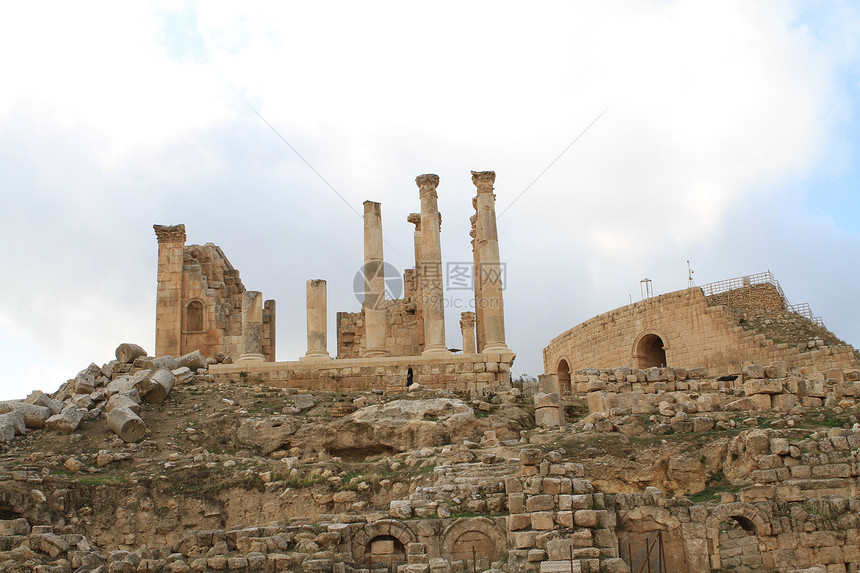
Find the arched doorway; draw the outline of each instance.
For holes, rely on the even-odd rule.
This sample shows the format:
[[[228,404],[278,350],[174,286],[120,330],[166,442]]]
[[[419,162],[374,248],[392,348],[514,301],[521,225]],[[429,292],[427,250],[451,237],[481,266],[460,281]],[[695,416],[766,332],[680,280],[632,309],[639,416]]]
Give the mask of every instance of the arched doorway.
[[[654,367],[663,367],[667,366],[667,362],[665,348],[665,344],[662,338],[654,333],[647,333],[639,338],[634,351],[634,357],[636,361],[636,368],[643,369]]]
[[[368,562],[374,564],[384,564],[393,567],[407,562],[405,549],[400,540],[391,535],[381,535],[372,539],[367,545],[365,549],[365,556]]]
[[[452,551],[452,560],[462,560],[468,569],[475,568],[479,570],[489,569],[491,565],[498,557],[496,548],[489,536],[482,532],[476,530],[472,530],[463,533],[454,541]]]
[[[570,369],[568,362],[563,358],[559,363],[556,370],[559,386],[559,390],[562,395],[570,394],[572,391]]]

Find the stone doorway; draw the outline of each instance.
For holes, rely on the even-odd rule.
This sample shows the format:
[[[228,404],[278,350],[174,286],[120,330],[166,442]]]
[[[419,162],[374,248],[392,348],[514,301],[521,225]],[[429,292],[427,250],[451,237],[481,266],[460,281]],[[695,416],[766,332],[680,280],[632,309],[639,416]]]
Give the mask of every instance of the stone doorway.
[[[458,537],[453,544],[452,560],[462,560],[467,570],[472,570],[474,561],[476,570],[482,570],[489,569],[493,561],[497,561],[498,557],[495,545],[488,535],[476,530],[465,532]]]
[[[667,366],[667,361],[665,349],[665,344],[662,338],[656,334],[652,333],[648,333],[641,336],[638,341],[634,350],[634,356],[637,369],[645,369],[653,367],[663,367]]]
[[[386,565],[395,569],[396,565],[403,564],[407,562],[405,549],[402,543],[395,537],[390,535],[383,535],[373,538],[366,547],[365,554],[368,561],[373,565]]]
[[[559,363],[556,370],[559,386],[559,391],[561,395],[571,394],[572,392],[570,369],[568,362],[566,360],[562,359]]]

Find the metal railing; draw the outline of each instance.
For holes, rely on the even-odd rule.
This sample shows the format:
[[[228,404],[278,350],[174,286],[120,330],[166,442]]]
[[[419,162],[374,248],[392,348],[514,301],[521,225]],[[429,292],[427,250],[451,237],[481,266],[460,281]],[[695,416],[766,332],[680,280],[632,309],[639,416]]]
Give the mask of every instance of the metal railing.
[[[701,287],[706,296],[711,296],[741,288],[761,284],[769,284],[774,287],[784,304],[787,310],[805,317],[818,326],[823,327],[824,325],[822,318],[813,314],[808,303],[802,303],[795,305],[790,304],[783,290],[773,274],[770,270],[765,272],[727,279],[706,284]]]
[[[650,533],[646,538],[644,546],[633,556],[629,540],[627,543],[627,554],[630,561],[629,565],[631,573],[667,573],[666,559],[663,544],[662,530]]]

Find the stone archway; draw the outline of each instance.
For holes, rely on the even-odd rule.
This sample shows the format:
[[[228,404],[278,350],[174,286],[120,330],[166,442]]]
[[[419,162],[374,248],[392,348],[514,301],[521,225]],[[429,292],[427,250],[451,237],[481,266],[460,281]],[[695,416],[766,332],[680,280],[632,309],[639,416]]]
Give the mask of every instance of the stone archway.
[[[415,542],[418,537],[404,524],[395,520],[385,519],[364,525],[352,538],[351,547],[352,554],[357,563],[366,563],[370,555],[375,561],[377,557],[387,556],[393,562],[397,559],[401,550],[404,557],[403,562],[405,562],[405,549],[409,543]],[[380,561],[386,561],[383,557]]]
[[[737,567],[742,565],[755,567],[761,565],[761,559],[759,538],[770,534],[771,528],[766,516],[753,505],[738,502],[716,506],[706,520],[707,541],[709,557],[713,568]]]
[[[460,518],[446,528],[442,536],[442,556],[450,560],[462,560],[469,570],[474,559],[477,567],[489,568],[493,562],[498,560],[500,556],[500,548],[505,548],[506,538],[506,533],[500,526],[490,519],[482,517],[475,518]]]
[[[666,353],[667,345],[663,336],[651,330],[640,335],[633,344],[633,359],[634,367],[642,370],[653,367],[664,367],[668,365]]]
[[[571,394],[573,390],[569,363],[564,359],[559,361],[556,370],[556,374],[559,386],[559,391],[561,395]]]

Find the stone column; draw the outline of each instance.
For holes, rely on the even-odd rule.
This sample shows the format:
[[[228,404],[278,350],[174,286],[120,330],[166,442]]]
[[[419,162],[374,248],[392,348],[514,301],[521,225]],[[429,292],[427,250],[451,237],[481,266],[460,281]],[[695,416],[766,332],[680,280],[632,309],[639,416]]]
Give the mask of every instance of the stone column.
[[[476,349],[478,353],[482,352],[485,344],[483,310],[480,303],[483,297],[481,292],[480,271],[480,259],[478,251],[477,230],[478,219],[477,214],[470,217],[471,230],[470,231],[471,243],[473,254],[473,277],[476,325]],[[472,201],[473,208],[477,211],[477,197],[474,197]]]
[[[307,337],[308,351],[302,359],[326,359],[330,358],[327,348],[327,284],[325,280],[319,279],[311,279],[306,282],[307,295]]]
[[[424,334],[423,295],[422,285],[421,270],[421,215],[417,213],[411,213],[406,220],[415,226],[413,238],[414,245],[415,269],[415,291],[413,299],[416,306],[416,317],[418,333],[418,344],[419,348],[423,349],[425,343]]]
[[[450,353],[445,343],[445,335],[443,279],[441,258],[440,227],[441,221],[438,209],[436,189],[440,178],[434,174],[425,174],[417,176],[416,181],[420,191],[421,209],[421,264],[420,275],[422,286],[422,296],[424,321],[425,343],[423,355],[432,354],[446,355]]]
[[[153,225],[158,242],[157,290],[156,309],[156,341],[155,356],[171,355],[175,357],[181,356],[182,302],[182,289],[184,246],[186,239],[185,226],[181,224],[176,226]]]
[[[476,316],[474,312],[467,312],[469,311],[461,313],[460,325],[462,334],[463,346],[463,350],[462,351],[464,355],[471,355],[476,354],[476,347],[475,332]]]
[[[263,327],[262,319],[263,299],[261,292],[257,291],[244,291],[242,298],[242,336],[243,352],[237,361],[264,361],[262,333]]]
[[[481,352],[509,352],[505,339],[505,333],[501,270],[493,190],[495,175],[494,171],[480,172],[472,172],[472,180],[477,188],[477,199],[476,203],[477,215],[477,243],[480,262],[479,273],[481,300],[475,302],[482,307],[485,344]]]
[[[364,201],[364,267],[365,287],[363,308],[365,325],[365,335],[362,343],[361,356],[381,356],[388,355],[385,337],[385,312],[383,304],[385,300],[385,287],[382,226],[381,215],[381,204],[370,201]]]

